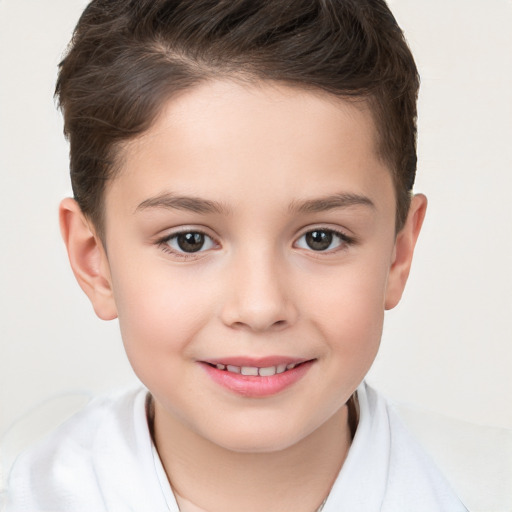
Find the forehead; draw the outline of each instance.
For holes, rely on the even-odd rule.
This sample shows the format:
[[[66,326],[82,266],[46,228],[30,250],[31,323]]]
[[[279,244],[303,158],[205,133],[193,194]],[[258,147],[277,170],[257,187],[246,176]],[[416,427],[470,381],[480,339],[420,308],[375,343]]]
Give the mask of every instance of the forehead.
[[[379,186],[383,196],[393,196],[390,173],[377,155],[377,133],[372,114],[365,102],[342,100],[326,93],[266,82],[246,84],[230,81],[215,81],[202,84],[175,97],[164,104],[158,117],[149,130],[121,150],[121,172],[107,188],[107,203],[122,192],[125,204],[131,207],[155,195],[168,192],[205,197],[236,205],[247,201],[247,194],[290,203],[300,198],[337,192],[334,187],[345,193],[373,195],[372,201],[380,202]]]

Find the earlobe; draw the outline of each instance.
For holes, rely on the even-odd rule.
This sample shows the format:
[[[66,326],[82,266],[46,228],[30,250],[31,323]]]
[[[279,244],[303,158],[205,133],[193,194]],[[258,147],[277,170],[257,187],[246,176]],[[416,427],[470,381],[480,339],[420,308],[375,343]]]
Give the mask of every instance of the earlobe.
[[[74,274],[80,286],[89,298],[98,317],[104,320],[110,320],[117,317],[117,313],[112,288],[110,272],[107,257],[102,243],[91,224],[82,212],[76,201],[70,198],[62,200],[59,209],[59,216],[61,233],[66,246],[70,263]]]
[[[388,310],[394,308],[400,300],[406,284],[409,274],[415,245],[419,235],[426,211],[427,203],[426,197],[422,194],[417,194],[412,199],[407,219],[405,225],[396,237],[393,259],[388,279],[385,302],[385,309]]]

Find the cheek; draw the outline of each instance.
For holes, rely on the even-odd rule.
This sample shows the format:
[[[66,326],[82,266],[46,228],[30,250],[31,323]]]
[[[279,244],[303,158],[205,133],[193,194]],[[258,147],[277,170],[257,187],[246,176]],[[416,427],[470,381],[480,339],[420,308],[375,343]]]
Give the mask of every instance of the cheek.
[[[328,342],[334,357],[339,356],[345,361],[350,360],[352,367],[360,369],[373,361],[379,346],[384,318],[384,303],[387,273],[385,266],[372,265],[361,265],[357,267],[351,266],[348,271],[341,270],[326,281],[322,292],[317,287],[317,293],[312,294],[308,299],[310,310],[316,312],[312,318],[318,328]]]
[[[210,301],[207,296],[208,288],[194,286],[194,281],[172,273],[167,269],[162,270],[153,265],[146,268],[129,279],[117,279],[113,276],[114,289],[122,338],[129,359],[137,375],[150,371],[162,361],[167,360],[167,364],[173,361],[172,355],[186,355],[190,342],[206,322]]]

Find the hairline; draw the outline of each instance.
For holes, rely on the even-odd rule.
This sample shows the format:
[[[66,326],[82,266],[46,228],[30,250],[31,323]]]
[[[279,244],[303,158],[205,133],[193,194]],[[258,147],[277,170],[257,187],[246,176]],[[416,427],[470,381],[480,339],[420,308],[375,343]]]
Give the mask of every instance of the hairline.
[[[378,116],[379,103],[375,94],[370,91],[366,91],[359,94],[348,94],[337,93],[327,88],[306,82],[271,78],[262,76],[255,70],[217,70],[213,68],[196,77],[187,85],[162,95],[156,113],[149,121],[145,129],[141,132],[112,144],[110,151],[112,159],[111,167],[108,177],[103,181],[95,213],[87,216],[94,226],[101,240],[105,243],[105,202],[106,190],[110,182],[114,181],[122,171],[128,147],[145,136],[164,114],[166,105],[184,95],[205,84],[221,81],[232,82],[243,86],[282,85],[294,89],[310,93],[329,101],[335,106],[339,106],[341,102],[346,102],[362,111],[366,110],[370,113],[373,123],[375,154],[379,161],[384,164],[392,179],[395,199],[395,230],[397,234],[403,226],[405,219],[400,219],[397,174],[393,169],[393,163],[390,158],[386,158],[386,152],[383,147],[384,137],[381,131]],[[412,194],[409,190],[409,202]]]

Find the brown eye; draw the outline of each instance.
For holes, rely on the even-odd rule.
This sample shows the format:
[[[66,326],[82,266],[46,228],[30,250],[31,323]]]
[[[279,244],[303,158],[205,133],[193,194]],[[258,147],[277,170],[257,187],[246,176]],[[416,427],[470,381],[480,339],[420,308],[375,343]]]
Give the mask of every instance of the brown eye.
[[[200,251],[204,244],[204,235],[201,233],[184,233],[177,236],[177,243],[180,249],[185,252],[195,252]]]
[[[305,241],[308,247],[316,251],[323,251],[327,250],[331,246],[333,239],[333,232],[329,231],[321,230],[317,230],[306,233],[305,237]]]
[[[173,235],[166,239],[164,243],[177,253],[195,253],[213,248],[215,245],[214,241],[206,234],[199,232],[189,231],[191,232],[184,232]]]
[[[353,239],[337,231],[329,229],[313,229],[303,234],[295,243],[295,246],[299,248],[320,252],[330,251],[350,245],[353,243]]]

